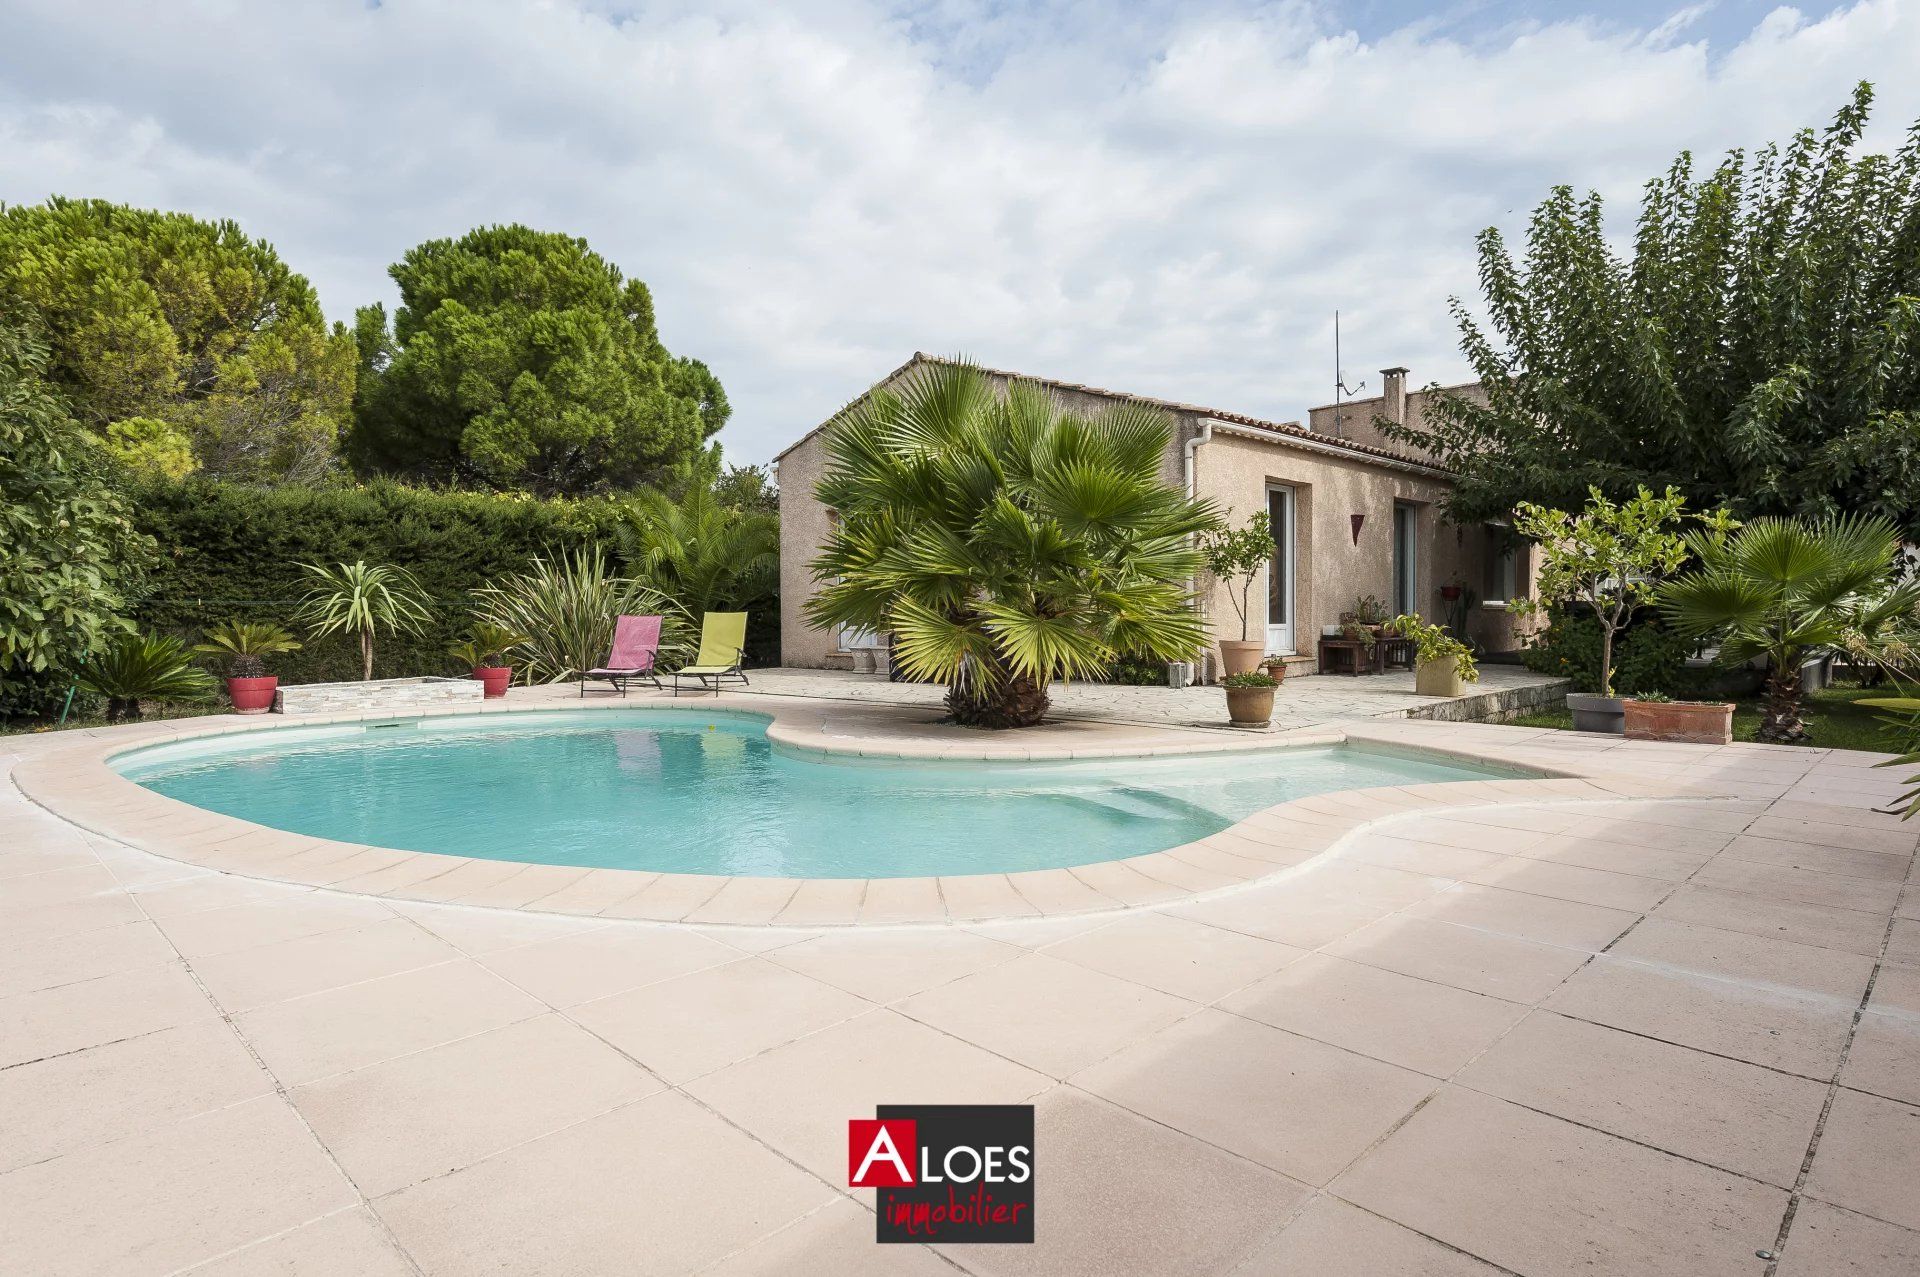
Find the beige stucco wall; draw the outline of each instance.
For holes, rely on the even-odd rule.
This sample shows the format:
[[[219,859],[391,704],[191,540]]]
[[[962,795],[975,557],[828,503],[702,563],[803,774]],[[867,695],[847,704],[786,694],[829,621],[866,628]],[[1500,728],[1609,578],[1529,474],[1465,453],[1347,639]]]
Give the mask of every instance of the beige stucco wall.
[[[826,667],[834,647],[827,632],[810,627],[802,611],[805,601],[812,596],[814,584],[809,564],[829,533],[829,512],[812,494],[824,470],[825,438],[823,433],[805,441],[780,459],[777,472],[780,522],[781,665],[813,668]]]
[[[1295,490],[1295,651],[1311,656],[1323,626],[1331,625],[1363,595],[1373,595],[1391,608],[1394,593],[1393,536],[1395,502],[1416,505],[1415,598],[1420,615],[1435,623],[1445,619],[1445,605],[1438,593],[1443,584],[1464,579],[1478,591],[1488,550],[1485,530],[1445,522],[1439,504],[1448,489],[1445,479],[1217,431],[1196,453],[1196,492],[1223,507],[1232,523],[1244,522],[1252,512],[1264,509],[1269,484],[1286,484]],[[1225,585],[1216,582],[1206,598],[1215,638],[1240,638],[1240,622]],[[1253,638],[1264,638],[1265,573],[1254,583]],[[1350,520],[1354,513],[1366,516],[1356,542]],[[1477,607],[1470,628],[1477,637],[1484,626]]]

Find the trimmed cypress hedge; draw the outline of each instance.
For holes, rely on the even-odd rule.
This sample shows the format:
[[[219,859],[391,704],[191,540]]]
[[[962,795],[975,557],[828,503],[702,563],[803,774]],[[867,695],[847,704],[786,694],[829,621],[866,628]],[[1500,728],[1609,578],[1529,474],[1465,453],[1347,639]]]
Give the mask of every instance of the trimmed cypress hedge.
[[[354,488],[260,488],[206,480],[144,484],[133,493],[137,526],[158,541],[160,559],[146,581],[134,618],[140,625],[198,640],[205,628],[227,619],[269,621],[287,626],[305,588],[298,563],[365,561],[403,566],[414,573],[435,602],[435,621],[421,635],[376,637],[375,677],[458,672],[446,649],[469,623],[472,592],[496,577],[524,568],[533,557],[599,544],[619,564],[622,503],[612,498],[545,500],[521,496],[427,490],[381,481]],[[357,643],[350,635],[314,640],[302,632],[303,650],[271,659],[270,669],[290,683],[359,678]]]

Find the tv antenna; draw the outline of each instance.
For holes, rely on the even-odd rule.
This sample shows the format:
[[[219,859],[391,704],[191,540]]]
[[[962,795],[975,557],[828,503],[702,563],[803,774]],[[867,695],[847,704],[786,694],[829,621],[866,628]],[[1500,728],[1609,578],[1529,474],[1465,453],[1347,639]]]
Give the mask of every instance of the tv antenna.
[[[1337,309],[1334,316],[1335,371],[1334,433],[1337,437],[1344,438],[1343,415],[1343,405],[1345,399],[1356,395],[1366,387],[1364,379],[1351,388],[1345,384],[1341,362],[1340,314]]]

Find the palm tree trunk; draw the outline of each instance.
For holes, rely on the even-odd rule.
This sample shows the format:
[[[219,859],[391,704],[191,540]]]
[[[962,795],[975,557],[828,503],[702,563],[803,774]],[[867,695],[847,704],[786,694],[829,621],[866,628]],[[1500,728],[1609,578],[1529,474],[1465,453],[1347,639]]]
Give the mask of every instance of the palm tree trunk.
[[[371,681],[373,670],[373,636],[371,630],[363,630],[360,636],[363,661],[363,681]]]
[[[1013,675],[1003,669],[998,671],[999,677],[985,687],[978,678],[969,684],[949,686],[946,698],[947,708],[954,721],[963,726],[1000,729],[1035,726],[1042,722],[1051,703],[1045,687],[1026,675]]]
[[[1803,718],[1801,669],[1797,657],[1786,666],[1776,662],[1770,666],[1765,692],[1763,720],[1755,736],[1760,742],[1778,744],[1797,744],[1805,741],[1808,735]]]

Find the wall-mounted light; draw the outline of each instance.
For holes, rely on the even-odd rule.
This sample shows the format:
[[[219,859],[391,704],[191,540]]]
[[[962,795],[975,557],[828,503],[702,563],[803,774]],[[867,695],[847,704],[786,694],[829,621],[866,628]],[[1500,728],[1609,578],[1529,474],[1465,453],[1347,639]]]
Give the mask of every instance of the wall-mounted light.
[[[1356,547],[1366,518],[1366,514],[1355,513],[1350,516],[1353,543]]]

